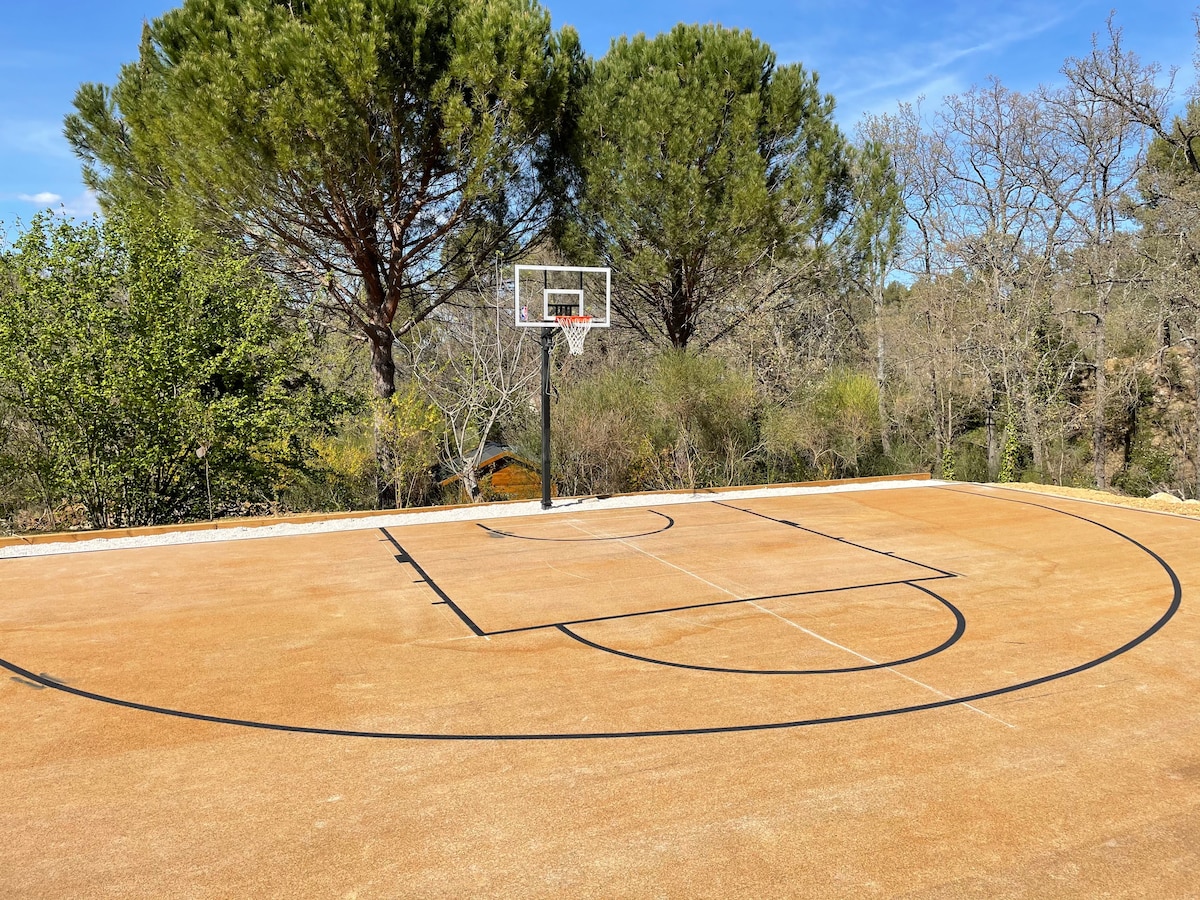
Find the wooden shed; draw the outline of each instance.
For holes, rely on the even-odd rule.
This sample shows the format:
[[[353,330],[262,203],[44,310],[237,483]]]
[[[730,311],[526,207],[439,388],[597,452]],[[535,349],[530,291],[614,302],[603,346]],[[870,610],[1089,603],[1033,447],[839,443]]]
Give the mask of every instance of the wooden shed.
[[[541,497],[541,483],[540,466],[520,455],[510,447],[490,443],[485,445],[477,467],[481,498],[491,500],[536,499]],[[438,483],[443,489],[457,486],[459,495],[457,502],[470,502],[470,498],[461,486],[461,474],[455,473]],[[552,495],[558,493],[552,487]]]

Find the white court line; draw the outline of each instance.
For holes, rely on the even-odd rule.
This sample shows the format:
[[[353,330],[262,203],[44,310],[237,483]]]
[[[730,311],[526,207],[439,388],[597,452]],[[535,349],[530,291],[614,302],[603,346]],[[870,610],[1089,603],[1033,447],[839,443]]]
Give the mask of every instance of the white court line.
[[[736,599],[740,599],[737,594],[698,575],[686,569],[632,544],[625,538],[617,538],[617,542],[626,546],[665,565],[675,569],[699,581]],[[579,530],[593,537],[602,537],[577,524],[569,523]]]
[[[749,605],[788,624],[817,639],[867,662],[872,665],[878,665],[877,661],[820,635],[764,607],[753,601],[749,601]],[[670,562],[631,543],[623,538],[619,538],[618,542],[685,574],[736,599],[740,599],[738,595],[682,567]],[[944,699],[954,698],[929,685],[890,667],[884,667],[884,670],[921,687]],[[966,707],[1009,728],[1017,727],[969,703],[962,702],[957,705]],[[577,529],[594,537],[598,536],[579,525],[571,523]]]
[[[877,661],[867,656],[835,642],[816,633],[783,616],[761,606],[752,600],[749,604],[763,612],[775,617],[788,624],[817,639],[863,660],[872,665],[878,665]],[[944,693],[930,685],[909,676],[891,667],[884,667],[885,670],[932,692],[945,699],[954,699],[949,695]],[[958,704],[996,721],[1010,728],[1017,727],[969,703],[962,702]]]

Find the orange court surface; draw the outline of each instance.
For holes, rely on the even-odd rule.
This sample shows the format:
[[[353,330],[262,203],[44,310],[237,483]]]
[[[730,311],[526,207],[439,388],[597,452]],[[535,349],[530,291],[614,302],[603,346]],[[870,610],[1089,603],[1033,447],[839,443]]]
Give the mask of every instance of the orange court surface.
[[[939,897],[1198,897],[1200,885],[1200,521],[993,487],[924,481],[801,490],[556,502],[554,510],[345,521],[335,530],[180,542],[85,552],[91,543],[45,545],[48,555],[0,558],[0,703],[3,725],[0,897]]]

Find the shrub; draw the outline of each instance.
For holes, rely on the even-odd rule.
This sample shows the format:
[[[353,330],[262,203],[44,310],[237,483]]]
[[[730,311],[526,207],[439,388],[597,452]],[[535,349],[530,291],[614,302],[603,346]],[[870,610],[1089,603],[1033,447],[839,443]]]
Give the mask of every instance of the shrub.
[[[206,480],[211,484],[214,510],[244,512],[250,505],[271,504],[304,461],[306,428],[318,389],[294,367],[303,350],[300,334],[285,323],[277,290],[243,258],[152,216],[112,215],[102,226],[37,217],[0,265],[0,397],[21,437],[6,442],[6,454],[36,480],[46,505],[82,503],[89,524],[98,527],[139,525],[208,515]]]

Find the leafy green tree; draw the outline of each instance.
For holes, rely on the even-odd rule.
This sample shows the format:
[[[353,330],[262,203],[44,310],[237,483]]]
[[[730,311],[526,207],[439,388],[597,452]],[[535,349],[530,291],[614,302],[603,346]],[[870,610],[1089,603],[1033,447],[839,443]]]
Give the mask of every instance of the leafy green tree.
[[[698,335],[705,345],[730,330],[741,318],[735,306],[748,301],[740,292],[751,274],[811,251],[845,210],[850,182],[843,136],[833,122],[833,99],[818,92],[816,77],[797,64],[778,66],[770,48],[746,31],[680,24],[667,34],[616,39],[605,57],[598,61],[583,95],[578,154],[583,177],[582,230],[592,250],[618,271],[614,305],[624,322],[645,338],[686,349]],[[789,281],[780,275],[754,301],[760,303],[781,293]]]
[[[514,254],[547,223],[566,178],[558,166],[573,120],[572,95],[581,70],[581,53],[574,31],[551,32],[549,14],[533,0],[190,0],[145,27],[138,62],[124,66],[115,87],[87,83],[79,89],[65,131],[106,211],[122,204],[162,199],[194,221],[242,240],[300,291],[332,306],[364,336],[371,350],[375,392],[385,400],[395,391],[394,342],[431,314],[498,254]]]
[[[268,500],[301,461],[302,434],[317,394],[295,375],[302,335],[283,328],[278,289],[229,248],[215,248],[148,215],[111,217],[105,224],[77,224],[38,216],[0,264],[0,403],[24,438],[6,447],[25,470],[35,473],[48,503],[82,503],[93,527],[138,525],[208,514],[207,486],[217,510],[227,510],[239,503]]]
[[[31,525],[39,530],[52,530],[57,524],[54,507],[46,502],[47,494],[38,478],[38,473],[25,465],[28,455],[27,450],[32,436],[19,411],[6,401],[0,399],[0,533],[20,530],[21,526]],[[0,395],[7,393],[0,389]]]

